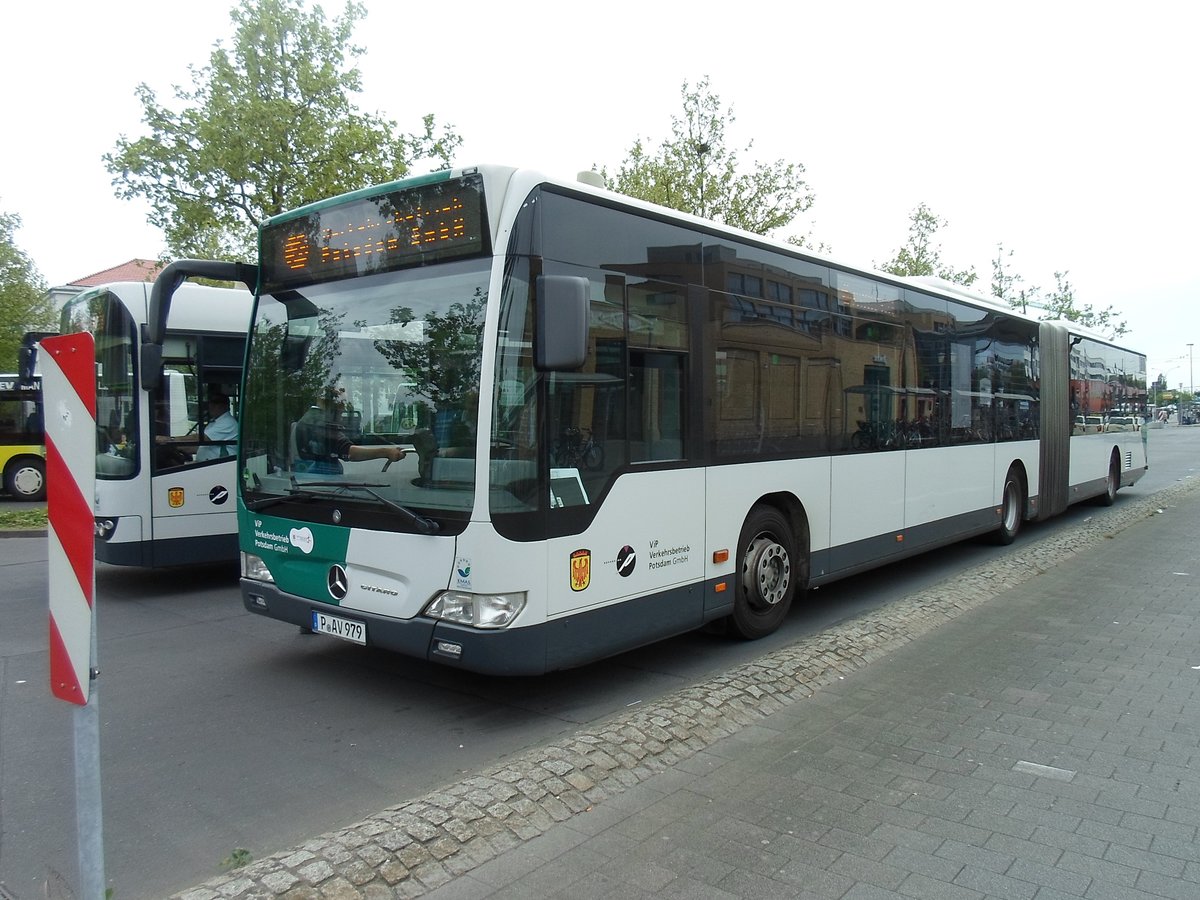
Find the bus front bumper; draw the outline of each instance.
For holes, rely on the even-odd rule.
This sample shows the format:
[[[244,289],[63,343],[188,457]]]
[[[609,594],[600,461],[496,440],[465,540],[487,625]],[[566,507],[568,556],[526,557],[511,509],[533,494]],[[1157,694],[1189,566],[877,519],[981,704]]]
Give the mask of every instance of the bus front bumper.
[[[314,611],[336,616],[362,623],[366,630],[366,645],[479,673],[511,676],[544,674],[546,670],[545,630],[538,627],[485,630],[456,625],[421,616],[410,619],[401,619],[346,609],[282,592],[270,583],[242,578],[241,587],[244,607],[250,612],[294,624],[304,629],[312,629]]]

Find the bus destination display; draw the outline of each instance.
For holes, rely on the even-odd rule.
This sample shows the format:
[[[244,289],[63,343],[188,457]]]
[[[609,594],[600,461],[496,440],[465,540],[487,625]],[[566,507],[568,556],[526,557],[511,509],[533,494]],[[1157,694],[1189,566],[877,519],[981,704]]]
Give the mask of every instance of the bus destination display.
[[[364,198],[358,197],[316,210],[306,215],[266,226],[262,238],[263,288],[266,292],[350,277],[369,275],[417,265],[475,255],[486,249],[481,183],[464,180],[405,189]]]

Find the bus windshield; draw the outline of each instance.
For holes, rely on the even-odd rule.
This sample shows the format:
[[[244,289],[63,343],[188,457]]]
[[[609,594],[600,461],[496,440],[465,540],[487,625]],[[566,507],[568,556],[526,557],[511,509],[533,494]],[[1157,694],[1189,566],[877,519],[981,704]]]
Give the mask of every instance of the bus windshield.
[[[94,334],[97,378],[97,454],[96,477],[101,480],[131,478],[138,470],[140,455],[134,370],[135,327],[131,316],[116,294],[105,290],[75,299],[63,310],[61,329],[64,334],[88,330]]]
[[[290,288],[259,297],[248,359],[242,418],[244,500],[251,511],[289,503],[288,516],[328,521],[330,502],[337,505],[339,516],[367,516],[374,527],[410,530],[413,518],[396,507],[464,522],[473,504],[480,367],[490,258],[478,258]],[[391,465],[379,451],[396,445],[405,450],[405,458]]]

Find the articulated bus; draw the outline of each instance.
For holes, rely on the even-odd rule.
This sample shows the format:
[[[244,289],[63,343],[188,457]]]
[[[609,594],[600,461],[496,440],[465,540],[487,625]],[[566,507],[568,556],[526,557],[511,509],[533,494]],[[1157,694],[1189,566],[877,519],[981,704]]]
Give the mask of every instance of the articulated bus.
[[[150,283],[115,283],[93,288],[72,298],[62,312],[61,333],[92,332],[95,342],[97,389],[95,557],[105,563],[155,568],[238,559],[236,506],[233,496],[237,481],[235,428],[214,434],[214,424],[228,398],[232,415],[238,415],[242,365],[253,298],[249,291],[189,284],[179,287],[168,319],[158,323],[151,304]],[[157,326],[153,352],[148,358],[142,349]]]
[[[900,279],[810,255],[794,247],[577,183],[510,168],[482,167],[435,173],[337,197],[270,219],[260,229],[257,291],[242,394],[238,497],[245,608],[326,635],[484,673],[533,674],[574,666],[726,618],[732,633],[750,639],[773,632],[806,589],[957,540],[985,534],[1010,543],[1026,520],[1046,518],[1087,497],[1110,503],[1147,468],[1140,434],[1074,431],[1076,419],[1146,407],[1146,358],[1063,324],[1038,322],[952,286]]]

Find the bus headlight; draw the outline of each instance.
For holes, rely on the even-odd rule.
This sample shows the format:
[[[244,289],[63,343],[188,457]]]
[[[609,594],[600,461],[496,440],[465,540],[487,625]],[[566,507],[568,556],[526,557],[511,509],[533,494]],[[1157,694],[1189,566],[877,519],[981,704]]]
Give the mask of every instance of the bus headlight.
[[[241,552],[241,576],[245,578],[270,583],[274,583],[273,577],[262,559],[257,555]]]
[[[462,625],[483,629],[496,629],[506,627],[519,615],[526,602],[526,592],[498,594],[478,594],[460,591],[446,591],[434,598],[425,608],[424,615]]]

